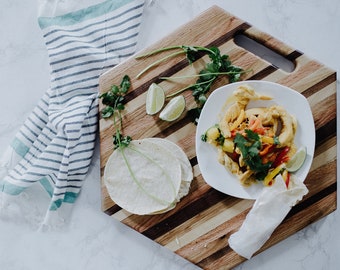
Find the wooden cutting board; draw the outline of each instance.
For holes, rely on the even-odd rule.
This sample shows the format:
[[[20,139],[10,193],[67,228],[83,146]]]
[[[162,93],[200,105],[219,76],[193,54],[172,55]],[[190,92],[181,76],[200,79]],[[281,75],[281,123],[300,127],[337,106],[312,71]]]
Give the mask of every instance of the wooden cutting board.
[[[109,215],[163,246],[204,269],[229,269],[246,260],[234,252],[228,245],[228,239],[231,234],[239,229],[254,201],[235,198],[218,192],[206,184],[200,173],[195,152],[195,126],[186,115],[171,123],[162,121],[157,116],[147,116],[145,110],[145,98],[147,89],[152,82],[160,83],[167,93],[173,92],[183,87],[182,84],[161,81],[159,77],[190,73],[197,73],[205,62],[206,56],[189,66],[184,57],[174,58],[152,70],[139,79],[135,79],[136,75],[149,64],[162,56],[158,55],[144,60],[130,59],[102,75],[100,79],[100,92],[107,92],[113,84],[118,84],[126,73],[132,80],[132,87],[126,98],[128,102],[123,116],[124,132],[134,139],[149,137],[159,137],[166,138],[178,144],[186,153],[193,167],[194,177],[189,194],[179,202],[175,209],[165,214],[145,216],[132,215],[122,209],[111,200],[102,181],[102,210]],[[307,98],[312,109],[316,131],[316,149],[311,169],[305,182],[310,191],[299,204],[295,206],[259,252],[268,248],[335,210],[337,185],[336,170],[337,161],[336,148],[336,73],[321,63],[288,46],[271,36],[260,31],[246,22],[226,12],[218,7],[214,6],[144,51],[145,52],[165,46],[178,45],[218,46],[222,53],[229,55],[234,65],[253,70],[243,76],[241,80],[263,80],[276,82],[287,86],[301,93]],[[234,38],[239,32],[277,52],[295,64],[294,72],[284,71],[236,44]],[[113,150],[112,137],[114,133],[112,120],[100,119],[100,142],[101,176],[107,160]],[[185,95],[188,110],[196,106],[189,90]],[[228,82],[227,79],[220,79],[213,86],[213,90]],[[184,83],[189,83],[194,81],[188,80]]]

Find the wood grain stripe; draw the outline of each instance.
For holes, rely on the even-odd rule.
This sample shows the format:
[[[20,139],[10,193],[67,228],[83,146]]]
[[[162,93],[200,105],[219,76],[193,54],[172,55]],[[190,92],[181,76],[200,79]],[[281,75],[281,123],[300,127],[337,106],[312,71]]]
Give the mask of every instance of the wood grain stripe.
[[[319,192],[303,201],[292,208],[292,209],[288,214],[286,219],[287,219],[309,207],[315,204],[319,201],[331,194],[336,192],[337,190],[337,183],[335,182]]]
[[[316,146],[320,145],[321,144],[327,140],[331,139],[331,137],[336,136],[336,118],[333,118],[327,123],[318,129],[316,131]]]
[[[241,213],[250,209],[254,202],[255,201],[249,200],[230,200],[230,198],[226,198],[226,199],[205,210],[198,215],[197,215],[183,223],[177,227],[156,239],[157,242],[163,245],[173,251],[175,251],[184,246],[191,243],[196,243],[195,240],[203,234],[209,233],[212,230],[222,224],[228,219],[232,219]]]
[[[331,73],[326,77],[318,82],[314,84],[310,87],[302,92],[303,95],[307,98],[312,95],[320,91],[324,88],[333,83],[336,82],[336,73]]]
[[[287,59],[293,62],[298,58],[303,55],[303,53],[297,50],[295,50],[289,54],[285,56],[286,58]]]
[[[267,67],[253,75],[248,79],[251,80],[261,80],[263,79],[272,73],[278,70],[277,69],[277,68],[273,66],[269,66]]]
[[[116,213],[121,210],[121,207],[116,204],[113,205],[113,206],[109,208],[104,210],[105,213],[111,216],[112,215]]]
[[[151,239],[155,239],[159,237],[168,231],[172,229],[194,216],[205,210],[211,206],[219,202],[224,199],[226,195],[216,190],[211,188],[205,195],[205,196],[195,201],[190,205],[173,214],[172,216],[166,219],[154,226],[149,228],[142,234]]]
[[[227,30],[228,29],[231,29],[224,35],[209,43],[208,46],[220,46],[224,44],[228,41],[233,39],[237,34],[242,33],[249,29],[251,26],[247,23],[245,22],[239,25],[239,26],[232,29],[229,27],[225,26]]]
[[[315,109],[312,110],[316,130],[328,123],[330,121],[336,118],[336,95],[334,92],[334,94],[322,100],[318,103],[316,104]]]

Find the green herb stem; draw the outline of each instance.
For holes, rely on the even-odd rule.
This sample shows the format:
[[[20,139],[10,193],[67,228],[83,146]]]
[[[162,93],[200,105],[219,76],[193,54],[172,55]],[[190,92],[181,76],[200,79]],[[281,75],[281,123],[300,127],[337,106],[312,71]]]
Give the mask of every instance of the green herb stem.
[[[162,52],[176,49],[182,49],[182,46],[170,46],[168,47],[164,47],[150,52],[145,54],[139,55],[136,57],[134,58],[139,59],[151,56]]]
[[[187,47],[187,48],[191,49],[189,48],[193,48],[197,50],[198,51],[205,51],[209,53],[210,54],[215,54],[215,52],[208,48],[200,46],[194,46],[190,47],[191,46]]]
[[[153,68],[153,67],[158,65],[162,62],[170,58],[174,57],[178,55],[183,54],[183,51],[178,51],[180,52],[176,52],[166,56],[154,62],[142,70],[136,77],[137,79],[139,78],[146,72],[150,69]]]
[[[166,98],[171,98],[182,93],[183,92],[193,87],[201,85],[206,84],[212,83],[216,78],[213,78],[208,81],[206,81],[202,82],[189,85],[173,93],[166,96]]]
[[[245,71],[238,71],[232,72],[234,71],[228,72],[216,72],[200,74],[196,74],[183,76],[163,77],[160,77],[160,79],[165,80],[174,81],[182,79],[191,78],[207,76],[213,75],[212,76],[224,75],[228,75],[244,73],[250,72],[252,70],[247,70]],[[197,85],[196,83],[195,85]]]

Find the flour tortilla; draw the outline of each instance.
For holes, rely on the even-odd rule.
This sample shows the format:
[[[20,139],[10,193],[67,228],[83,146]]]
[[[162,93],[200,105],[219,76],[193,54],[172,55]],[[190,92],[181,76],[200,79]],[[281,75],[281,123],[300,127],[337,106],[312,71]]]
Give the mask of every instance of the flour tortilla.
[[[181,181],[180,188],[177,195],[175,202],[167,208],[163,210],[151,213],[154,214],[161,214],[169,211],[172,210],[181,199],[182,198],[188,194],[193,177],[192,167],[184,151],[178,145],[174,143],[169,140],[160,138],[156,138],[152,137],[154,138],[148,138],[144,139],[147,140],[157,144],[164,147],[168,150],[177,158],[180,163],[181,169]]]
[[[147,139],[144,139],[157,144],[164,147],[168,150],[177,158],[180,163],[181,169],[181,182],[179,191],[177,196],[176,201],[179,202],[181,198],[182,198],[188,194],[193,177],[192,167],[189,161],[187,156],[181,147],[169,140],[160,138],[145,138]]]
[[[112,200],[121,207],[131,213],[142,215],[156,213],[172,207],[176,202],[180,187],[182,178],[181,167],[179,160],[169,151],[158,143],[154,143],[145,139],[143,140],[135,140],[131,141],[128,147],[121,149],[116,149],[107,161],[104,172],[103,178],[109,194]],[[131,170],[135,176],[135,180],[131,174],[129,168],[126,163],[125,158],[127,160]]]

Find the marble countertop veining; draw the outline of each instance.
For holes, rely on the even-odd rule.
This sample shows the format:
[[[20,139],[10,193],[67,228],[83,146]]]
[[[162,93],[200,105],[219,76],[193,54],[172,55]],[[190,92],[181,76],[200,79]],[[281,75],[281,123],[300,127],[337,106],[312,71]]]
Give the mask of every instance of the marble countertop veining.
[[[118,269],[122,270],[141,269],[153,270],[164,269],[199,269],[192,264],[139,234],[100,211],[99,150],[97,146],[89,174],[86,179],[82,192],[74,207],[70,224],[61,232],[33,232],[29,226],[19,223],[9,223],[0,219],[0,268],[8,270],[59,269]],[[147,0],[138,48],[141,49],[155,42],[213,5],[217,5],[276,38],[316,59],[338,72],[340,71],[340,2],[336,0],[319,1],[315,0],[243,0],[237,1],[215,0]],[[0,100],[0,149],[4,150],[9,142],[49,85],[49,69],[47,55],[41,33],[36,20],[37,12],[36,1],[1,0],[0,7],[0,89],[2,96]],[[340,215],[338,210],[319,221],[310,225],[287,239],[240,265],[235,269],[305,269],[314,270],[325,269],[329,270],[336,269],[340,264]]]

